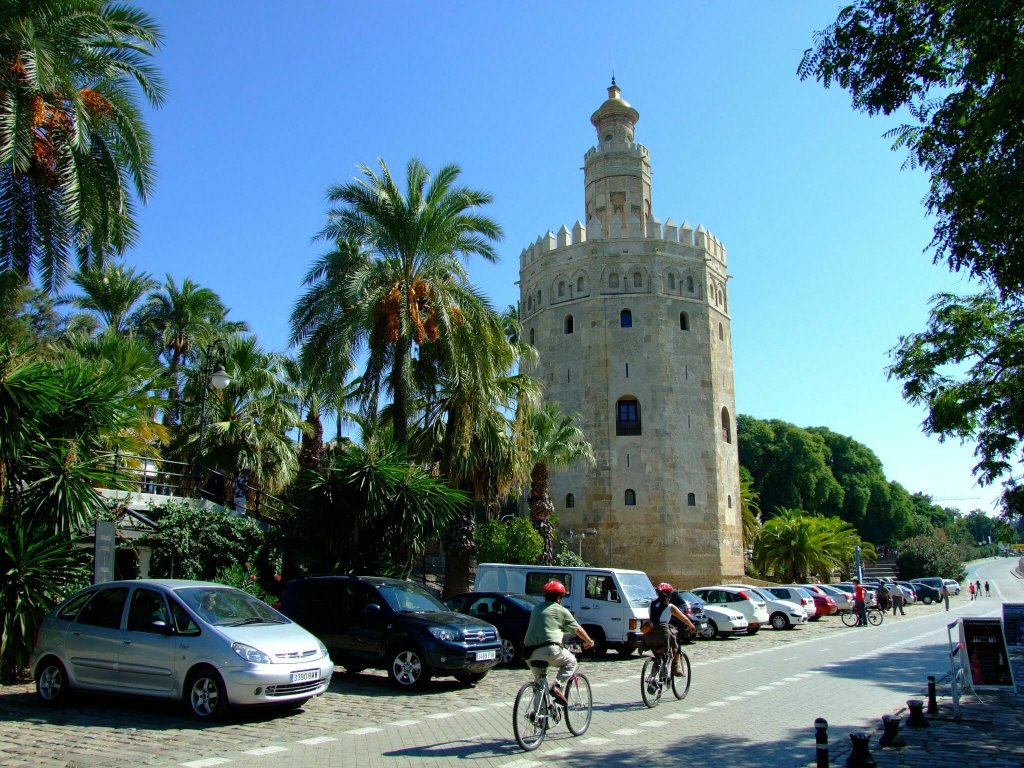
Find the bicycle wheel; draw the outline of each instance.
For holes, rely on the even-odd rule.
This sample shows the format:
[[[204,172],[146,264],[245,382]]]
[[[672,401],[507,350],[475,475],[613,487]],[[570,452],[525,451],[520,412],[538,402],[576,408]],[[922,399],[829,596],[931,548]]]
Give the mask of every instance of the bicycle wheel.
[[[684,699],[687,695],[690,688],[691,680],[691,669],[689,657],[684,653],[680,653],[680,658],[683,674],[682,676],[673,676],[671,682],[672,689],[673,693],[678,700]]]
[[[841,618],[845,626],[850,627],[856,626],[857,622],[857,615],[855,611],[845,611],[841,614]]]
[[[868,611],[868,621],[870,625],[876,626],[881,625],[883,621],[884,615],[880,610]]]
[[[535,750],[545,738],[548,722],[545,714],[546,698],[543,694],[542,683],[529,682],[524,684],[518,691],[515,701],[513,715],[513,729],[515,738],[520,747],[526,751]]]
[[[588,680],[583,674],[576,674],[564,692],[569,702],[564,708],[565,712],[566,724],[570,732],[575,736],[583,735],[588,729],[591,721],[592,711],[592,697],[591,688]]]
[[[643,666],[641,680],[641,688],[642,698],[647,708],[653,708],[659,703],[663,690],[662,670],[664,664],[662,656],[647,658]]]

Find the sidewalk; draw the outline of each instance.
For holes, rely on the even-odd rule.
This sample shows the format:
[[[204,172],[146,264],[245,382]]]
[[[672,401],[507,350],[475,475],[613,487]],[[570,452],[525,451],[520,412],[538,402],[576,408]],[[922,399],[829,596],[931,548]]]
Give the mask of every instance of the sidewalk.
[[[1024,652],[1011,651],[1010,658],[1017,692],[1006,690],[969,693],[960,697],[960,721],[954,718],[948,677],[937,684],[939,714],[928,716],[929,728],[906,728],[908,711],[905,703],[888,714],[902,718],[899,734],[907,741],[904,748],[879,748],[878,741],[883,732],[880,715],[877,727],[870,734],[870,752],[879,768],[905,767],[910,768],[1020,768],[1024,767]],[[846,766],[851,753],[851,742],[848,733],[829,730],[830,766]],[[926,688],[918,698],[927,703]],[[816,766],[815,761],[806,766]]]

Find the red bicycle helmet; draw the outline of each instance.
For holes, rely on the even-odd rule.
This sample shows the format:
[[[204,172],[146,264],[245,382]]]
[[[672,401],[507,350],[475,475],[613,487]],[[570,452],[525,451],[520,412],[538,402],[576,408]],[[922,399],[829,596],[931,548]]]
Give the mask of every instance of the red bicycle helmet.
[[[657,584],[656,592],[661,593],[670,593],[674,591],[674,589],[671,584],[664,582]]]
[[[564,584],[557,580],[551,580],[544,585],[543,590],[544,594],[554,594],[563,595],[567,592]]]

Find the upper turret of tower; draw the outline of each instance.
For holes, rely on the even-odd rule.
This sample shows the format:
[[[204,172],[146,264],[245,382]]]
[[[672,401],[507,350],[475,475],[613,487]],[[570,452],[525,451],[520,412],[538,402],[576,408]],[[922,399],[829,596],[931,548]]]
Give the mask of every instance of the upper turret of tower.
[[[622,141],[628,143],[633,141],[635,124],[639,121],[639,112],[621,97],[621,92],[613,76],[611,85],[608,89],[608,99],[591,115],[591,122],[597,130],[599,146],[604,143],[611,141]]]

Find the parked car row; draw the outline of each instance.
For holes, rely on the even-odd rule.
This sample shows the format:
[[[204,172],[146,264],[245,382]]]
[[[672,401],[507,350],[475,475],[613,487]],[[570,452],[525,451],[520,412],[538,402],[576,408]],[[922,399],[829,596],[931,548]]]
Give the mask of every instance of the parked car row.
[[[565,603],[596,642],[593,652],[602,655],[609,647],[626,656],[643,647],[643,628],[655,590],[644,572],[610,569],[481,564],[476,575],[478,591],[450,596],[444,603],[421,586],[408,581],[373,576],[319,575],[288,581],[280,601],[271,606],[240,590],[214,583],[178,580],[143,580],[112,582],[86,588],[59,605],[44,618],[30,659],[40,700],[49,705],[63,700],[71,689],[135,694],[183,700],[198,719],[213,719],[223,714],[229,704],[298,706],[326,691],[337,664],[351,675],[368,668],[384,670],[398,689],[421,688],[431,677],[448,675],[469,684],[479,681],[496,665],[520,661],[531,611],[542,599],[543,584],[554,578],[566,585]],[[672,600],[694,624],[697,638],[710,639],[758,632],[763,626],[785,631],[852,607],[852,583],[775,585],[725,584],[674,592]],[[909,601],[938,602],[942,579],[928,578],[878,584],[878,589],[902,590]],[[869,604],[876,601],[876,590],[868,591]]]

